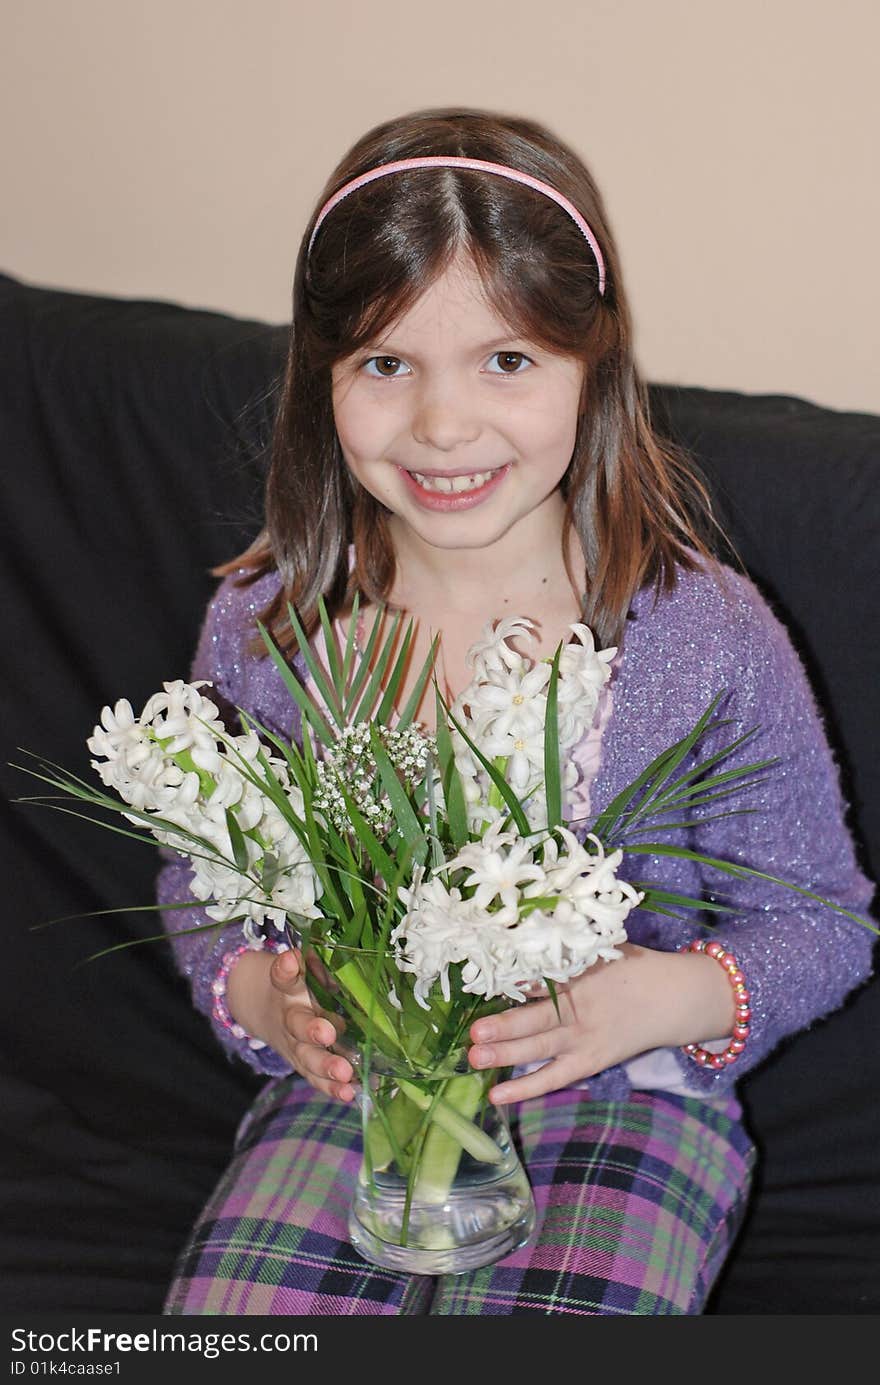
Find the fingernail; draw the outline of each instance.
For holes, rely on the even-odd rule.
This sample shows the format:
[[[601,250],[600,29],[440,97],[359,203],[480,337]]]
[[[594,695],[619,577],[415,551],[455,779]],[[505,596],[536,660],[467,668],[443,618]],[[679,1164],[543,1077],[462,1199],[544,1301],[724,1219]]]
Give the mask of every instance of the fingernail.
[[[475,1039],[479,1041],[489,1041],[496,1037],[494,1026],[489,1022],[482,1021],[476,1023],[472,1029],[472,1034]]]
[[[487,1047],[475,1047],[472,1051],[471,1057],[473,1064],[479,1067],[487,1067],[492,1065],[494,1061],[494,1053],[492,1049]]]

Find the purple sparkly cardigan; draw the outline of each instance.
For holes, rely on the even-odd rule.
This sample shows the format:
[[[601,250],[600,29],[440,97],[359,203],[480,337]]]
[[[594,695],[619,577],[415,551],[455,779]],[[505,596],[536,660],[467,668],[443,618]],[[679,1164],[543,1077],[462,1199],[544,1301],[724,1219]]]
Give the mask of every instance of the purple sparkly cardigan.
[[[719,714],[733,720],[702,753],[757,725],[761,729],[724,767],[777,756],[780,762],[737,805],[758,810],[751,815],[727,817],[661,839],[682,841],[703,853],[732,859],[803,886],[863,916],[871,903],[872,886],[857,868],[835,765],[806,675],[783,627],[750,581],[724,567],[722,583],[706,573],[681,572],[673,592],[658,599],[646,588],[634,598],[613,683],[613,710],[603,737],[601,766],[590,793],[595,814],[661,750],[687,733],[718,692],[726,693]],[[738,1063],[717,1073],[700,1068],[678,1050],[673,1051],[690,1088],[720,1095],[786,1037],[841,1005],[848,992],[870,974],[873,932],[790,891],[756,880],[738,881],[668,857],[638,857],[638,878],[685,894],[735,902],[736,913],[716,915],[715,937],[735,951],[752,997],[751,1035]],[[274,573],[240,588],[226,577],[208,608],[191,675],[210,680],[223,712],[239,706],[278,734],[298,736],[300,716],[271,661],[248,652],[255,617],[278,588]],[[190,979],[195,1006],[210,1017],[213,983],[225,953],[240,940],[240,924],[175,938],[174,934],[207,919],[197,906],[162,913],[179,968]],[[631,941],[669,951],[700,932],[698,922],[634,912],[626,926]],[[291,1070],[284,1059],[270,1048],[254,1051],[213,1020],[220,1045],[262,1073],[279,1076]],[[186,860],[167,853],[157,884],[160,904],[180,903],[191,898]],[[590,1078],[590,1091],[598,1099],[623,1099],[631,1085],[622,1065]],[[304,680],[304,664],[295,656],[292,667]]]

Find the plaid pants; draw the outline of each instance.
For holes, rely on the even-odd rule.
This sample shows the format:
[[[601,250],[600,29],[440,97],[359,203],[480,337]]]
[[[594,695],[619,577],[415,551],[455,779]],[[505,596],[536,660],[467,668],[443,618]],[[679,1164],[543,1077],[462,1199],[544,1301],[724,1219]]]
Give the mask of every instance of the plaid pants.
[[[233,1158],[182,1252],[164,1310],[168,1315],[468,1315],[557,1314],[618,1315],[699,1314],[741,1223],[754,1155],[734,1099],[722,1107],[666,1093],[635,1092],[625,1102],[596,1102],[583,1091],[566,1089],[510,1107],[511,1127],[535,1194],[539,1224],[533,1243],[482,1269],[439,1277],[406,1274],[366,1264],[347,1241],[346,1222],[362,1149],[359,1111],[322,1097],[296,1076],[268,1083],[241,1125]]]

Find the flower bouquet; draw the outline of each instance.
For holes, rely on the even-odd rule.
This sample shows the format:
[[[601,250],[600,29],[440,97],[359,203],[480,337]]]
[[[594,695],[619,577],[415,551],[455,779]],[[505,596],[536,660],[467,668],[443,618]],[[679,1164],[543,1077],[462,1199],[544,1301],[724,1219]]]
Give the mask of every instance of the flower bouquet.
[[[469,1027],[480,1016],[526,1000],[537,986],[550,996],[589,966],[618,960],[628,914],[638,906],[663,914],[724,906],[619,879],[623,855],[658,851],[642,838],[648,823],[661,829],[754,782],[773,763],[767,759],[726,771],[718,766],[752,731],[694,762],[692,752],[716,723],[717,697],[688,735],[662,753],[589,824],[574,824],[564,810],[579,775],[570,753],[594,720],[616,650],[597,651],[589,628],[578,623],[551,659],[535,661],[514,646],[530,640],[531,625],[520,617],[496,622],[470,651],[471,683],[450,706],[436,689],[436,734],[429,735],[413,721],[433,671],[436,642],[405,705],[397,706],[414,630],[382,612],[362,653],[356,647],[357,599],[347,637],[339,642],[323,604],[319,608],[327,668],[318,660],[292,606],[288,614],[314,688],[308,692],[264,628],[263,641],[300,712],[301,738],[285,741],[240,710],[241,734],[226,728],[200,683],[166,683],[137,718],[126,700],[105,709],[87,744],[108,794],[50,765],[37,776],[88,805],[123,813],[132,835],[174,848],[192,864],[192,898],[205,906],[209,929],[237,921],[254,949],[277,934],[302,948],[312,1002],[336,1024],[339,1050],[351,1060],[359,1080],[365,1146],[349,1221],[352,1243],[371,1262],[421,1273],[458,1272],[492,1262],[529,1239],[535,1205],[503,1111],[487,1101],[500,1073],[471,1070],[466,1059]],[[737,876],[761,873],[666,843],[659,850],[700,860]]]

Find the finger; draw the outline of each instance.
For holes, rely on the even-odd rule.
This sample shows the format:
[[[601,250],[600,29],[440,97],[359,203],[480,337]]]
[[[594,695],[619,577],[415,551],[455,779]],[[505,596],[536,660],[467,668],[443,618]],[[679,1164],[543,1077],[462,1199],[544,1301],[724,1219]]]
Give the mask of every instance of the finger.
[[[353,1068],[345,1058],[310,1044],[294,1045],[294,1060],[296,1068],[310,1084],[329,1095],[349,1101],[354,1097]]]
[[[472,1067],[479,1069],[523,1065],[535,1062],[544,1062],[560,1054],[567,1041],[566,1031],[557,1025],[554,1029],[528,1035],[521,1039],[495,1042],[491,1044],[479,1044],[469,1050],[469,1059]]]
[[[320,1046],[326,1048],[335,1043],[338,1036],[335,1027],[329,1019],[314,1012],[310,1006],[296,1004],[289,1007],[284,1017],[285,1027],[295,1042]]]
[[[292,950],[276,954],[269,973],[272,985],[277,989],[288,994],[298,986],[302,986],[302,966],[301,959],[298,953]]]
[[[526,1002],[499,1013],[475,1021],[470,1030],[470,1036],[475,1043],[493,1042],[499,1040],[508,1040],[539,1033],[559,1026],[559,1019],[551,1000]]]
[[[546,1094],[569,1085],[573,1079],[570,1071],[564,1059],[558,1058],[550,1061],[534,1072],[496,1085],[487,1093],[491,1102],[497,1105],[507,1104]]]

